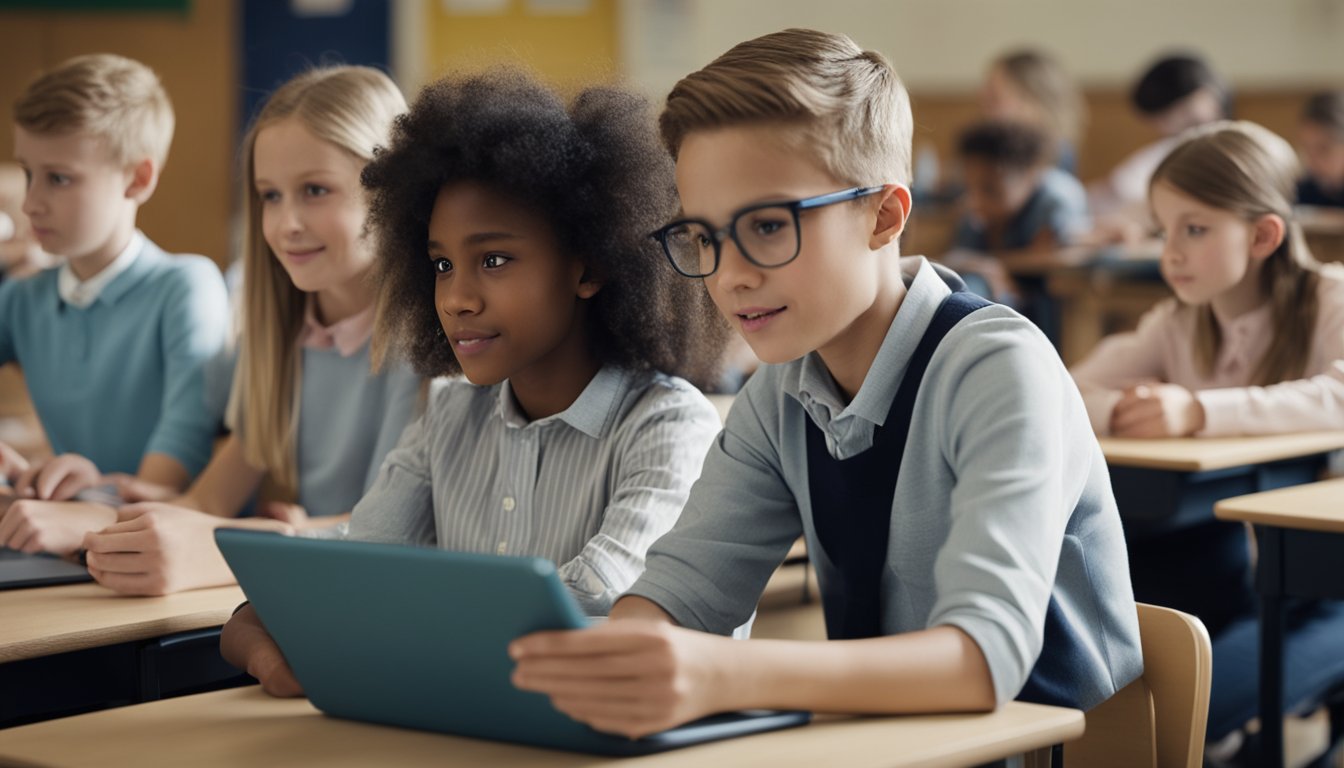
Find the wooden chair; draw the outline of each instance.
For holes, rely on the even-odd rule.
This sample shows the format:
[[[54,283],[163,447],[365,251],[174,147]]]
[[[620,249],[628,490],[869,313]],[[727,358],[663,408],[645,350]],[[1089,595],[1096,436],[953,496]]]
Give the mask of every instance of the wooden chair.
[[[1211,643],[1203,623],[1189,614],[1158,606],[1138,604],[1138,615],[1144,664],[1143,675],[1106,702],[1087,713],[1085,736],[1065,745],[1064,760],[1065,766],[1110,767],[1198,768],[1202,765],[1211,678]]]

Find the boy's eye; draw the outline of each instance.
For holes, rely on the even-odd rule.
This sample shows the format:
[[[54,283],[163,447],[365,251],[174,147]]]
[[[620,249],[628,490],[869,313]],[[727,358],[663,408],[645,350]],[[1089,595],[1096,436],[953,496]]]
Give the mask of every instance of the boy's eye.
[[[502,267],[507,262],[512,260],[511,257],[502,254],[494,253],[490,253],[485,256],[481,264],[486,268],[490,269]]]
[[[69,184],[71,180],[70,176],[58,173],[49,173],[49,179],[50,183],[55,186],[65,186]]]
[[[1186,235],[1198,237],[1207,231],[1207,227],[1191,224],[1186,226]]]
[[[325,195],[329,193],[329,189],[320,185],[312,184],[307,184],[304,188],[305,195],[312,197],[317,197]]]
[[[263,203],[272,203],[277,202],[280,198],[279,193],[273,190],[265,190],[259,192],[259,197]]]
[[[451,261],[444,258],[437,258],[432,260],[432,267],[437,274],[447,274],[451,272],[453,268]]]

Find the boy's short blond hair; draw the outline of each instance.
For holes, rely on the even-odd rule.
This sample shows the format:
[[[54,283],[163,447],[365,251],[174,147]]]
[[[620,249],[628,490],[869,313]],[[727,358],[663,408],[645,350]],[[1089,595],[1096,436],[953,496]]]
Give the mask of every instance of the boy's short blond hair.
[[[160,170],[166,160],[174,131],[175,119],[171,103],[155,72],[140,62],[114,54],[91,54],[72,58],[34,80],[13,105],[13,120],[25,130],[40,135],[56,135],[82,131],[104,141],[114,162],[133,163],[145,158],[153,159]]]
[[[682,79],[671,91],[659,122],[664,143],[675,158],[686,135],[698,131],[745,125],[778,126],[788,145],[817,159],[824,169],[844,183],[867,186],[888,183],[908,184],[911,172],[912,117],[908,94],[887,59],[881,53],[863,50],[848,36],[805,29],[789,29],[738,44],[704,68]]]

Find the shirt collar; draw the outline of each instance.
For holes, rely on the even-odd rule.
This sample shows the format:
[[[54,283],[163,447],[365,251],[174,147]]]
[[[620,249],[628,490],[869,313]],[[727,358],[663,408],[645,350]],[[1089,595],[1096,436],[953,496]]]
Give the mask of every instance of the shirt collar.
[[[87,280],[80,281],[68,262],[60,267],[57,277],[58,294],[63,302],[81,309],[87,308],[97,301],[109,284],[132,266],[143,249],[145,242],[144,236],[138,230],[133,232],[128,243],[112,262],[97,274]]]
[[[311,349],[336,349],[341,357],[348,358],[359,352],[369,340],[372,333],[374,318],[374,309],[372,305],[358,313],[328,326],[323,326],[316,317],[315,300],[310,296],[306,302],[303,325],[299,340],[301,347]]]
[[[820,356],[814,351],[804,356],[797,367],[797,375],[784,377],[784,392],[794,397],[824,430],[832,420],[850,420],[855,417],[876,426],[883,425],[910,358],[942,302],[951,292],[948,281],[932,263],[921,255],[901,259],[902,277],[907,286],[907,293],[855,398],[846,407],[843,397]]]
[[[529,429],[538,428],[559,421],[593,438],[602,439],[616,419],[618,408],[629,386],[630,373],[612,364],[606,364],[598,372],[569,407],[557,414],[529,422],[519,407],[512,393],[511,383],[506,379],[499,388],[496,413],[508,427]]]

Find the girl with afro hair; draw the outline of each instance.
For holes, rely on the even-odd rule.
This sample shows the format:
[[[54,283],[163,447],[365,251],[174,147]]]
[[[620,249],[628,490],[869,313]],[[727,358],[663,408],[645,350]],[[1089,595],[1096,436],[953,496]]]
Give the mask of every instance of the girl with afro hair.
[[[691,384],[711,382],[728,332],[702,287],[668,269],[650,233],[677,212],[672,162],[659,143],[646,101],[617,88],[589,88],[568,103],[520,72],[501,71],[443,80],[427,87],[395,125],[391,146],[366,167],[362,180],[370,195],[370,226],[379,246],[374,358],[403,358],[425,376],[454,376],[434,383],[422,418],[412,423],[351,515],[350,538],[552,559],[570,592],[589,615],[602,615],[643,570],[646,548],[676,521],[720,423],[713,405]],[[301,688],[254,613],[245,608],[228,624],[221,647],[228,659],[254,674],[273,695],[298,695]]]

